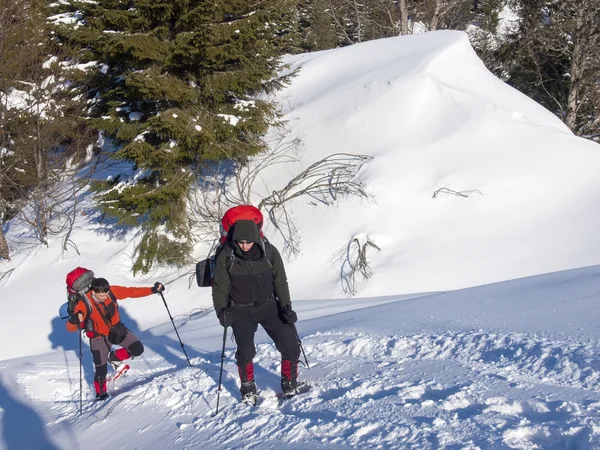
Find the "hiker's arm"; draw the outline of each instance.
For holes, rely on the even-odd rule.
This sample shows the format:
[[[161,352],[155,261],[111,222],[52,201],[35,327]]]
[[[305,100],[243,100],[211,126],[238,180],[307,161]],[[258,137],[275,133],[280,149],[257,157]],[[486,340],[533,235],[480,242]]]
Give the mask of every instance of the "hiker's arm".
[[[75,332],[80,328],[79,324],[84,321],[85,317],[84,309],[83,311],[82,306],[80,300],[75,307],[73,314],[69,318],[66,323],[66,327],[67,331],[71,332]]]
[[[274,292],[279,301],[279,306],[282,307],[287,304],[291,305],[291,301],[288,283],[282,257],[278,251],[274,246],[271,246],[271,250],[273,255],[273,263],[274,285]]]
[[[212,288],[213,305],[218,316],[221,309],[229,307],[230,280],[227,265],[226,251],[224,249],[218,256],[215,263],[215,271]]]
[[[113,293],[118,300],[121,300],[127,298],[138,298],[148,296],[153,294],[151,287],[128,287],[112,285],[111,284],[110,288]]]

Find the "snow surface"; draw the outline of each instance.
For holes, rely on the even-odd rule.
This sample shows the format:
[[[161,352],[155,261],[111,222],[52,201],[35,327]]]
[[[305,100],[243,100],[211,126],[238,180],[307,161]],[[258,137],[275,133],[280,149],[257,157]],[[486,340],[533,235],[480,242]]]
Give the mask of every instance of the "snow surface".
[[[211,308],[210,290],[194,287],[190,268],[177,272],[159,269],[143,279],[131,276],[132,253],[141,236],[99,220],[92,210],[84,209],[65,252],[58,238],[41,248],[26,225],[12,220],[6,229],[13,260],[1,263],[0,286],[3,302],[0,360],[0,448],[163,448],[343,449],[350,448],[482,448],[600,448],[600,372],[599,343],[600,257],[597,170],[600,154],[598,145],[575,137],[552,114],[493,77],[476,57],[463,32],[436,32],[363,43],[351,47],[289,58],[291,66],[303,65],[300,73],[278,97],[288,121],[289,139],[303,138],[296,161],[268,168],[256,187],[256,198],[282,186],[301,169],[336,151],[374,156],[357,174],[375,200],[344,199],[331,206],[314,206],[300,197],[290,206],[302,238],[302,253],[287,264],[294,306],[299,316],[298,329],[311,368],[300,368],[300,377],[312,386],[310,392],[279,405],[275,396],[279,382],[279,354],[262,329],[257,335],[256,376],[260,399],[257,409],[240,404],[234,343],[227,337],[219,415],[215,415],[223,332]],[[123,320],[144,343],[146,352],[131,362],[131,372],[108,387],[113,397],[105,406],[91,405],[93,368],[89,351],[84,342],[84,413],[79,415],[78,335],[67,333],[56,313],[64,298],[64,276],[75,266],[88,267],[117,285],[151,285],[156,279],[168,284],[165,297],[193,366],[189,368],[161,299],[157,296],[122,301]],[[381,250],[368,250],[373,277],[359,285],[357,298],[343,298],[334,254],[355,237],[372,240]],[[432,195],[442,188],[469,192],[468,197]],[[281,238],[267,226],[268,238],[281,248]]]

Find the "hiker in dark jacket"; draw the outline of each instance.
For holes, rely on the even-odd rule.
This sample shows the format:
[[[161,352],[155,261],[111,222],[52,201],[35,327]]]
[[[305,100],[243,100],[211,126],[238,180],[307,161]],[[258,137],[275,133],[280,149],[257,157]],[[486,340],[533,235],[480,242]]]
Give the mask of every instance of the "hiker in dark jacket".
[[[277,349],[282,354],[281,371],[281,387],[285,398],[297,394],[297,376],[300,351],[295,329],[293,325],[298,318],[292,308],[286,274],[281,256],[275,247],[261,239],[257,225],[251,220],[238,220],[234,225],[231,237],[217,257],[212,292],[215,310],[222,326],[232,327],[237,346],[236,357],[240,379],[242,400],[254,404],[257,398],[253,362],[256,352],[254,337],[259,323],[274,342]]]

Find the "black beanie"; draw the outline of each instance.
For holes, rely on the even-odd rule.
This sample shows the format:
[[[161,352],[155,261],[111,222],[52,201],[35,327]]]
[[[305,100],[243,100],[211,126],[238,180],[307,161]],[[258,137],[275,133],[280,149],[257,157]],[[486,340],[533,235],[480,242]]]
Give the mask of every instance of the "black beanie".
[[[256,243],[260,243],[260,235],[257,224],[253,220],[239,220],[235,222],[234,227],[232,239],[235,241],[245,240],[252,241]]]

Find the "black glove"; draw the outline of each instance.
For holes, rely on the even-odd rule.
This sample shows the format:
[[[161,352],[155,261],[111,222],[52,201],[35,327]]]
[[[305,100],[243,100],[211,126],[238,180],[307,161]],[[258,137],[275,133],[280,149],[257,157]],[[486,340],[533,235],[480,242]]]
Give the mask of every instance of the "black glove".
[[[75,325],[79,325],[80,321],[78,317],[78,314],[74,314],[69,317],[68,322]]]
[[[219,311],[218,316],[220,323],[223,327],[229,327],[233,325],[233,316],[229,308],[223,308]]]
[[[297,314],[292,309],[291,304],[287,304],[281,308],[279,312],[279,316],[283,323],[290,324],[294,324],[297,320]]]
[[[152,292],[156,294],[161,292],[165,289],[163,284],[157,281],[151,289]]]

